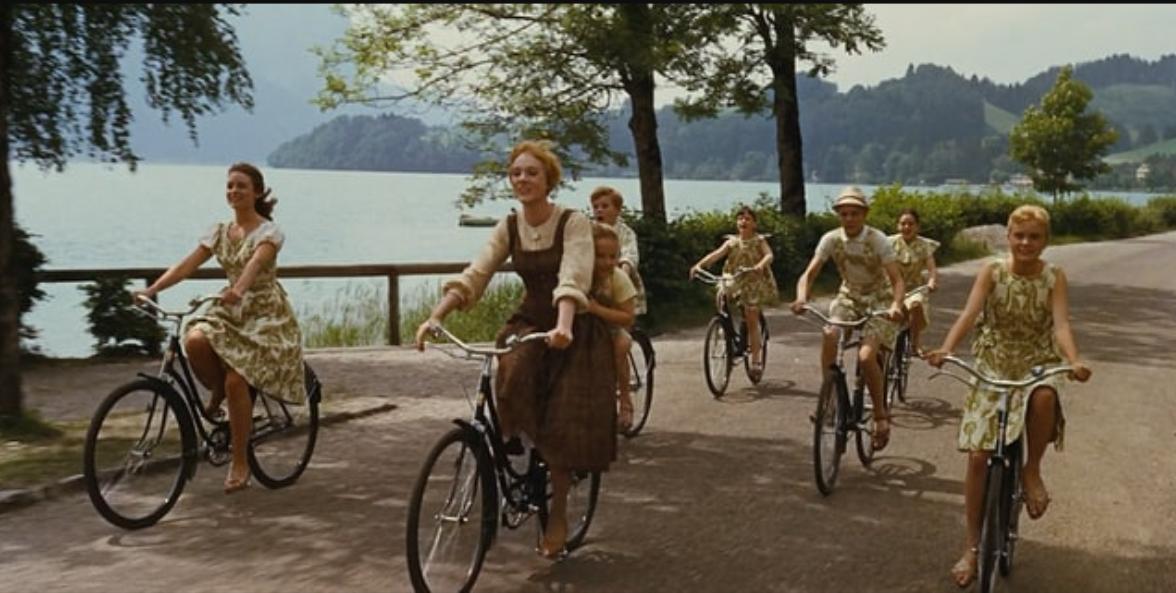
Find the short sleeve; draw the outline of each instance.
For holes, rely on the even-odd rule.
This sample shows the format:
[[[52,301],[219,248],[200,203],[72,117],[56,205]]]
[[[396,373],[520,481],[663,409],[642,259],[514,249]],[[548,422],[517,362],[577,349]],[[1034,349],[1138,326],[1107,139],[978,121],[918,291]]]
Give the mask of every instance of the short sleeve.
[[[277,224],[271,221],[267,221],[258,228],[253,239],[253,244],[254,248],[266,242],[273,244],[276,252],[280,250],[284,242],[284,234],[280,229]]]
[[[199,244],[214,252],[221,235],[221,230],[223,223],[214,223],[199,239]]]
[[[925,244],[926,248],[927,255],[929,256],[935,253],[941,244],[939,241],[930,238],[924,237],[920,237],[920,240]]]
[[[838,230],[835,229],[823,235],[819,241],[815,252],[815,256],[821,264],[826,261],[832,256]]]
[[[882,264],[886,264],[896,262],[897,258],[893,245],[886,235],[880,231],[875,230],[871,234],[868,239],[872,242],[872,246],[878,254]]]
[[[618,304],[622,304],[636,297],[637,291],[633,283],[624,271],[618,267],[613,270],[613,276],[611,280],[611,297],[614,303]]]

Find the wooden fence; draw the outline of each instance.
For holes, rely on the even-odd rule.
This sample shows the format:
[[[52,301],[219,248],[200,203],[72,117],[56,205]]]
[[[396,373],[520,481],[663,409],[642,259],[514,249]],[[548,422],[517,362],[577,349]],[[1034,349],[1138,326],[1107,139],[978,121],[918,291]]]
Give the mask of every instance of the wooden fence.
[[[438,263],[380,264],[288,266],[279,266],[278,271],[279,278],[341,278],[386,277],[388,285],[388,309],[387,344],[401,345],[399,332],[400,318],[400,301],[399,280],[400,276],[457,274],[467,266],[468,262],[445,262]],[[38,281],[43,283],[70,282],[76,283],[93,282],[99,279],[124,277],[144,280],[147,285],[166,272],[166,268],[116,268],[112,269],[85,269],[43,270],[38,275]],[[222,269],[215,267],[197,269],[189,279],[224,279],[225,275]],[[513,267],[508,264],[500,268],[499,272],[511,271]]]

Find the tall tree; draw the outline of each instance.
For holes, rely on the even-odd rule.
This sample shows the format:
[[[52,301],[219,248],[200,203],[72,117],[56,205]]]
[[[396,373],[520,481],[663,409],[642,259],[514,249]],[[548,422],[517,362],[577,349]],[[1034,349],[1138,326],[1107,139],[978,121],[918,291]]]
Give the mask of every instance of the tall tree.
[[[478,149],[491,156],[475,168],[475,182],[461,197],[466,204],[502,194],[500,144],[506,138],[535,137],[552,139],[575,179],[587,162],[628,166],[627,154],[609,148],[605,112],[626,99],[632,108],[629,122],[640,181],[643,216],[665,221],[665,203],[655,107],[655,74],[678,86],[697,88],[713,67],[712,54],[702,50],[717,40],[718,14],[701,4],[508,4],[364,5],[351,8],[352,26],[332,48],[319,49],[326,84],[318,102],[326,109],[350,101],[382,106],[410,99],[455,109]],[[380,81],[393,72],[408,72],[407,81],[390,90]],[[462,38],[449,47],[445,39]]]
[[[780,189],[780,206],[782,213],[802,216],[806,214],[802,142],[796,80],[799,63],[808,69],[803,73],[813,77],[824,76],[834,70],[835,62],[829,55],[815,51],[814,44],[821,42],[835,49],[841,47],[848,54],[860,54],[863,48],[879,52],[885,45],[882,33],[874,24],[874,17],[866,12],[862,4],[726,4],[715,6],[712,10],[725,14],[729,20],[724,24],[733,36],[732,50],[720,61],[719,74],[702,80],[707,90],[696,99],[683,101],[678,105],[685,114],[711,116],[725,103],[749,114],[770,110],[775,120]],[[760,76],[766,68],[767,81]]]
[[[235,33],[224,17],[239,12],[234,5],[188,4],[101,4],[31,3],[3,5],[0,9],[0,175],[0,418],[22,415],[22,395],[18,330],[20,323],[13,254],[15,230],[14,204],[9,162],[33,161],[44,169],[63,170],[70,159],[79,156],[97,157],[110,162],[125,162],[133,171],[139,159],[130,147],[129,126],[133,117],[125,98],[120,62],[132,40],[142,40],[144,57],[142,78],[150,106],[161,111],[165,122],[174,111],[187,125],[191,139],[196,140],[195,118],[231,101],[252,109],[252,83],[239,52]]]
[[[1111,169],[1101,158],[1118,139],[1118,134],[1100,113],[1087,113],[1086,108],[1093,95],[1089,87],[1080,81],[1072,78],[1072,66],[1066,66],[1060,71],[1053,87],[1043,96],[1039,105],[1030,106],[1010,133],[1010,155],[1029,169],[1036,190],[1052,192],[1055,203],[1059,195],[1082,188],[1078,180],[1091,179]]]

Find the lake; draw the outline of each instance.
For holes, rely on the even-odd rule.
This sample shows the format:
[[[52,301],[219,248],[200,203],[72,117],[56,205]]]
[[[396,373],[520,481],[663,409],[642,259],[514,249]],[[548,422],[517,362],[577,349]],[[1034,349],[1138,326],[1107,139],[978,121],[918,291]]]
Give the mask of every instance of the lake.
[[[16,218],[48,259],[45,269],[140,267],[169,267],[195,248],[198,239],[213,223],[232,218],[223,194],[227,166],[142,164],[134,174],[122,166],[73,162],[63,173],[43,172],[31,165],[12,166]],[[467,183],[466,175],[302,170],[264,168],[266,180],[279,200],[274,217],[288,237],[279,257],[279,265],[344,264],[467,261],[475,255],[492,229],[457,226],[459,212],[453,204]],[[40,331],[35,344],[52,356],[89,356],[93,341],[85,322],[84,295],[75,283],[42,284],[49,298],[36,304],[24,321]],[[666,205],[670,218],[691,210],[727,209],[738,203],[752,203],[762,191],[776,196],[779,184],[771,182],[665,180]],[[283,282],[297,311],[318,311],[346,286],[367,284],[383,291],[385,280],[290,279]],[[636,178],[584,178],[556,195],[557,202],[588,210],[587,197],[596,185],[610,185],[621,191],[629,207],[640,207],[639,182]],[[188,280],[160,294],[163,306],[178,308],[193,296],[217,291],[223,282]],[[808,211],[825,211],[844,184],[807,184],[806,191]],[[409,277],[401,280],[402,298],[438,281],[439,277]],[[471,214],[501,216],[516,202],[501,200],[479,206]],[[1114,194],[1142,204],[1148,194]],[[868,193],[875,187],[862,185]]]

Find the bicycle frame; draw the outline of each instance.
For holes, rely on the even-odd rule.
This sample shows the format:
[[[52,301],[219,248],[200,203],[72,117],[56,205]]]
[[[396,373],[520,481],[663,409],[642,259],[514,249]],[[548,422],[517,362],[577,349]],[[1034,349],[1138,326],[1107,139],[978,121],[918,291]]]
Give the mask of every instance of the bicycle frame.
[[[728,354],[733,360],[746,355],[748,346],[744,332],[736,331],[734,317],[728,296],[728,290],[739,277],[754,270],[750,268],[742,267],[733,274],[715,275],[705,270],[699,270],[698,277],[704,283],[716,286],[715,304],[716,308],[715,318],[719,318],[728,341],[726,345]],[[742,323],[746,324],[748,320],[744,319]]]
[[[544,467],[537,450],[533,449],[525,472],[518,472],[510,462],[499,428],[499,419],[492,388],[493,357],[512,351],[514,344],[547,338],[545,333],[533,333],[523,337],[508,339],[507,348],[477,348],[467,345],[443,327],[434,325],[434,333],[442,335],[466,352],[468,357],[481,356],[478,393],[470,403],[474,413],[470,420],[454,420],[455,424],[476,432],[486,446],[495,471],[501,503],[525,517],[535,512],[537,508],[533,496],[545,496],[545,472],[541,471]],[[508,527],[515,528],[522,524],[522,519],[506,523]]]

